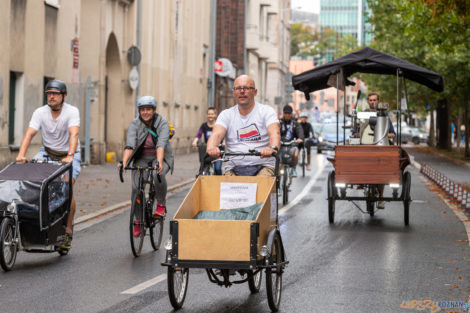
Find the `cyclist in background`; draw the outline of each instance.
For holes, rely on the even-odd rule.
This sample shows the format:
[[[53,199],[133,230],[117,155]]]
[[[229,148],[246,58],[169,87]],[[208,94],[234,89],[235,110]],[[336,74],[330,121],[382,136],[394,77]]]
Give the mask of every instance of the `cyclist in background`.
[[[168,172],[173,170],[174,158],[172,150],[169,142],[170,134],[170,127],[168,121],[156,112],[156,100],[151,96],[143,96],[137,101],[137,107],[140,115],[133,120],[128,127],[126,144],[123,155],[123,169],[131,165],[145,167],[152,163],[155,167],[156,159],[160,165],[156,169],[161,178],[160,183],[154,174],[154,180],[156,195],[156,207],[154,213],[155,216],[165,216],[166,212],[166,204],[167,184],[165,176]],[[137,190],[139,182],[139,173],[134,171],[132,174],[132,207],[136,205]],[[138,238],[141,232],[140,225],[136,224],[134,227],[133,235]],[[141,210],[135,210],[140,214]],[[142,219],[139,215],[137,218]]]
[[[206,151],[207,143],[211,134],[216,121],[217,113],[215,108],[212,107],[207,109],[207,122],[202,123],[197,134],[192,143],[192,147],[198,147],[199,154],[199,158],[201,165],[201,170],[203,169],[205,161]],[[214,162],[214,170],[216,175],[222,175],[222,161]],[[199,142],[202,136],[204,137],[204,142]]]
[[[296,140],[299,144],[303,142],[304,134],[301,126],[297,123],[293,117],[293,110],[291,106],[285,105],[283,109],[283,116],[280,122],[281,142],[288,142],[294,140]],[[294,177],[298,176],[295,169],[298,163],[299,151],[298,147],[292,146],[289,150],[289,154],[293,157],[292,172],[292,176]]]
[[[300,115],[300,124],[303,130],[305,140],[304,143],[304,148],[306,149],[307,157],[307,170],[311,170],[310,162],[311,164],[311,148],[313,144],[312,140],[315,139],[314,131],[313,130],[312,126],[308,121],[308,113],[303,111]]]

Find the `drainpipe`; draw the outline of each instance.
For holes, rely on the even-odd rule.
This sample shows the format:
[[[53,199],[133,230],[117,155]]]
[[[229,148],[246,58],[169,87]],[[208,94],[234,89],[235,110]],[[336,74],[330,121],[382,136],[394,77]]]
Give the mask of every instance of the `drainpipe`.
[[[136,36],[137,46],[140,52],[141,50],[141,38],[142,18],[142,0],[138,0],[137,5],[137,27],[136,32],[137,30]],[[141,61],[137,66],[137,70],[139,77],[139,82],[136,89],[136,103],[140,96],[141,75]],[[136,117],[138,115],[138,111],[136,105],[135,107],[135,113]]]
[[[210,54],[209,74],[210,88],[208,88],[208,107],[214,107],[215,81],[215,74],[214,70],[215,62],[215,55],[216,33],[216,20],[217,4],[217,0],[211,0],[210,19]]]

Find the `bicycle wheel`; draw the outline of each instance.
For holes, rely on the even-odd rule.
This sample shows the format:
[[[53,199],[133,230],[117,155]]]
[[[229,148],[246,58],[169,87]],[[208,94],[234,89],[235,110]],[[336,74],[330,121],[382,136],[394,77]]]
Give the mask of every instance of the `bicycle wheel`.
[[[189,268],[175,268],[171,266],[168,266],[167,280],[169,297],[171,303],[174,309],[180,309],[184,302],[187,290],[188,281],[189,273]]]
[[[1,244],[0,249],[0,264],[4,271],[10,271],[13,267],[16,259],[17,249],[16,238],[14,238],[15,230],[15,225],[13,219],[9,218],[4,218],[1,223],[0,230],[0,240]]]
[[[335,172],[331,171],[328,176],[327,195],[328,193],[328,213],[329,223],[332,224],[334,223],[335,209],[336,192],[335,179]]]
[[[275,266],[273,267],[266,267],[266,284],[268,303],[270,308],[273,312],[277,312],[279,309],[281,297],[282,285],[282,276],[283,270],[282,266],[277,265],[282,262],[284,258],[283,258],[280,238],[278,233],[276,233],[273,242],[271,249],[271,254],[267,262],[269,266]]]
[[[141,193],[136,196],[136,202],[131,210],[129,230],[130,234],[131,249],[134,256],[136,257],[140,256],[142,249],[146,230],[144,220],[143,222],[144,216],[144,212],[143,208],[144,204],[143,194]],[[140,233],[136,232],[134,235],[134,231],[136,227],[139,227]],[[138,211],[140,211],[140,218],[137,214]]]
[[[411,200],[410,190],[411,186],[411,176],[409,172],[405,172],[404,176],[403,189],[403,193],[404,213],[404,220],[405,226],[409,226],[409,211]]]
[[[249,277],[248,282],[250,291],[252,294],[257,293],[260,291],[261,284],[262,278],[262,273],[260,269],[255,275],[253,270],[252,272],[251,269],[248,273]]]
[[[302,177],[305,177],[306,161],[306,155],[305,148],[303,148],[302,151],[302,164],[301,162],[302,170]]]
[[[282,187],[283,201],[283,205],[286,205],[288,202],[288,175],[287,171],[291,170],[290,169],[288,166],[284,167],[284,171],[282,179]]]
[[[153,221],[151,226],[150,227],[150,236],[151,244],[154,250],[158,250],[160,248],[163,234],[164,224],[164,218],[162,217],[155,217]]]

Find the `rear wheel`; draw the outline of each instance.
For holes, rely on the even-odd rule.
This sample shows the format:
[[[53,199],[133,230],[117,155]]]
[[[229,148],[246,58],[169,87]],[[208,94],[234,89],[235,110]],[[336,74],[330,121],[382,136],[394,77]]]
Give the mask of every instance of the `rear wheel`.
[[[4,218],[1,223],[0,228],[0,244],[1,242],[0,251],[0,265],[4,271],[10,271],[13,267],[16,259],[17,249],[17,245],[15,235],[15,224],[12,218]]]
[[[145,224],[143,220],[144,216],[144,209],[143,211],[144,200],[141,193],[137,195],[134,205],[131,210],[129,227],[131,248],[133,255],[136,257],[140,256],[142,249],[145,236],[145,230],[146,232]]]
[[[249,278],[248,280],[249,288],[252,294],[257,293],[260,291],[261,284],[262,278],[262,274],[261,270],[254,274],[254,271],[250,271],[248,272]]]
[[[187,268],[176,268],[169,266],[168,269],[168,273],[167,277],[169,298],[172,305],[175,309],[180,309],[184,302],[187,290],[189,271]]]
[[[302,151],[302,164],[301,162],[302,168],[302,177],[305,177],[306,161],[306,155],[305,148],[303,148]]]
[[[281,264],[284,260],[280,237],[276,232],[271,249],[271,254],[268,258],[267,266],[271,266],[266,268],[266,284],[268,303],[270,308],[273,312],[277,312],[279,309],[281,297],[282,286],[282,282],[283,266],[278,264]]]
[[[375,207],[375,201],[366,200],[367,211],[371,217],[373,217],[375,213],[374,209]]]
[[[407,227],[409,224],[409,211],[411,200],[410,190],[411,186],[411,176],[409,172],[405,172],[403,180],[403,192],[404,214],[404,222]]]
[[[332,224],[334,223],[335,207],[336,190],[335,181],[335,172],[331,171],[328,176],[328,187],[327,185],[328,191],[328,211],[329,223]]]
[[[163,234],[164,222],[164,218],[162,217],[156,217],[150,227],[150,238],[151,244],[154,250],[158,250],[160,248]]]

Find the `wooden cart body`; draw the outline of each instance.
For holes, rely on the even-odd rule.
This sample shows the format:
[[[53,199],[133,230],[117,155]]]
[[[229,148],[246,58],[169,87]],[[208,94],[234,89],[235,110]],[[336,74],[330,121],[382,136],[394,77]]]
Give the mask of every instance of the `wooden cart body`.
[[[405,151],[399,146],[355,145],[339,145],[335,147],[335,159],[328,159],[333,163],[335,170],[335,179],[336,183],[345,184],[402,184],[402,171],[409,163],[409,158]]]
[[[173,219],[170,223],[170,233],[172,237],[172,247],[171,260],[166,261],[176,266],[189,267],[224,268],[253,268],[262,258],[259,254],[259,248],[267,242],[269,232],[276,228],[277,222],[277,206],[276,183],[275,177],[206,176],[199,176],[177,211]],[[193,219],[200,210],[220,211],[220,188],[221,182],[248,183],[257,183],[256,203],[263,202],[263,205],[254,221],[238,220],[207,220]]]

